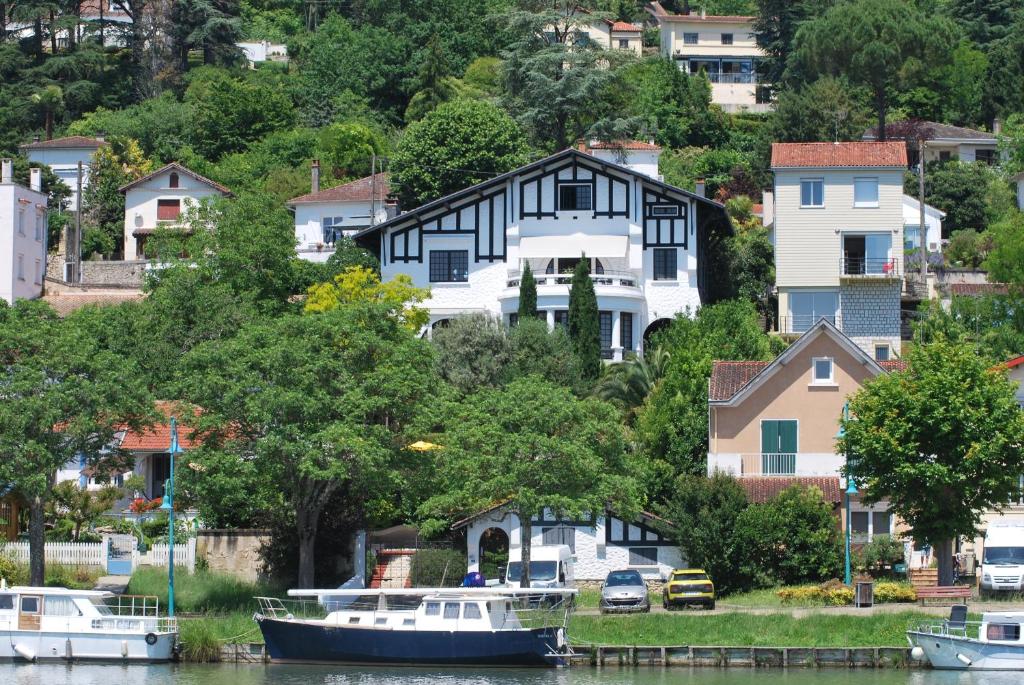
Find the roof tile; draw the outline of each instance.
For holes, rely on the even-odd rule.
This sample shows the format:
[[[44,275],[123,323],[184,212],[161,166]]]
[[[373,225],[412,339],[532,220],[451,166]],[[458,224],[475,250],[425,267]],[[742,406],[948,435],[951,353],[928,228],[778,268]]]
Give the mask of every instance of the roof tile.
[[[902,141],[888,141],[886,142],[864,142],[772,143],[772,168],[817,168],[840,167],[907,167],[906,144]]]
[[[713,401],[720,400],[727,400],[732,397],[762,370],[771,363],[766,361],[715,361],[710,379],[709,390],[709,399]]]
[[[122,193],[151,179],[161,174],[166,171],[175,170],[185,174],[202,183],[209,185],[224,194],[229,196],[232,195],[230,189],[212,180],[201,175],[177,162],[172,162],[142,177],[122,186],[118,190]]]
[[[737,480],[752,503],[763,503],[773,498],[789,487],[796,485],[806,487],[816,487],[822,492],[823,500],[831,504],[841,503],[840,481],[839,477],[776,477],[742,477]]]
[[[902,140],[911,139],[916,140],[919,130],[923,131],[929,140],[952,139],[983,140],[996,144],[998,138],[993,133],[962,127],[927,121],[913,120],[893,122],[886,125],[885,129],[887,138],[891,140]],[[873,140],[877,138],[878,126],[867,129],[863,137],[866,140]]]
[[[109,143],[103,139],[83,136],[70,136],[48,140],[41,140],[23,144],[18,147],[22,150],[41,149],[83,148],[90,149],[98,148]]]
[[[384,173],[379,173],[330,188],[296,197],[290,200],[286,204],[313,203],[369,201],[389,197],[391,190],[388,175]]]
[[[169,419],[176,411],[178,406],[175,402],[159,401],[155,404],[158,411],[165,417],[166,421],[162,421],[142,432],[131,430],[126,431],[120,446],[122,450],[151,452],[168,451],[170,444],[171,433]],[[192,434],[190,429],[183,427],[179,432],[179,444],[181,448],[187,449],[199,446],[199,441],[192,439]]]
[[[618,141],[592,141],[588,142],[582,141],[578,144],[578,149],[583,152],[587,152],[590,150],[626,150],[649,151],[659,151],[663,148],[651,142],[636,140],[620,140]]]

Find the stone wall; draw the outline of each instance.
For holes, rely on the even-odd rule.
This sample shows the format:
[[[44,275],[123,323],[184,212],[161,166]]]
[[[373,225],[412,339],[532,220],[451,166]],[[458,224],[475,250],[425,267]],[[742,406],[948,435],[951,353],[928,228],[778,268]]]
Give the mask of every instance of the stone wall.
[[[898,280],[864,280],[866,281],[844,283],[840,289],[841,330],[870,355],[874,356],[874,345],[880,343],[888,343],[894,355],[900,353],[900,304],[901,285]]]
[[[148,261],[143,260],[119,261],[121,260],[101,261],[86,260],[82,262],[82,278],[81,285],[90,286],[103,286],[141,288]],[[65,255],[61,253],[50,253],[47,258],[46,278],[64,282]]]
[[[261,548],[270,539],[270,531],[261,529],[208,529],[197,532],[197,560],[204,559],[210,571],[228,574],[250,582],[256,582],[265,578],[261,553]]]

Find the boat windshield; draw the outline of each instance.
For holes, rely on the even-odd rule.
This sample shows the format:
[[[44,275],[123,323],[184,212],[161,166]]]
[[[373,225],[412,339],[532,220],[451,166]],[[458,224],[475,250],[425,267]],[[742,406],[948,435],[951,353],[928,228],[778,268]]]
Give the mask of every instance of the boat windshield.
[[[985,547],[984,551],[983,564],[1024,565],[1024,547]]]
[[[530,577],[531,581],[547,581],[554,580],[556,576],[557,566],[557,562],[553,561],[530,561]],[[521,573],[521,562],[509,562],[506,580],[510,582],[519,582]]]
[[[103,602],[102,598],[95,597],[91,597],[90,600],[100,615],[108,616],[113,614],[109,606],[108,606]]]

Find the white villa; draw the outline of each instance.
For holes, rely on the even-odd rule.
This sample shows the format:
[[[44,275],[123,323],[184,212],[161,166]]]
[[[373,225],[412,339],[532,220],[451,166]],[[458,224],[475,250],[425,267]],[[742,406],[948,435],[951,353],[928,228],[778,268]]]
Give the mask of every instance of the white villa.
[[[711,238],[732,232],[723,206],[698,194],[668,185],[655,178],[658,148],[648,142],[631,141],[612,144],[590,143],[586,152],[572,148],[429,203],[356,234],[356,241],[379,255],[383,279],[404,273],[418,286],[432,288],[427,303],[432,327],[463,312],[487,312],[511,325],[517,321],[521,269],[528,263],[537,281],[538,308],[551,326],[567,322],[570,274],[582,257],[589,260],[600,312],[600,329],[604,357],[615,360],[640,349],[646,336],[679,314],[716,299],[714,281],[723,275],[706,255]]]
[[[903,214],[904,218],[903,237],[905,250],[917,249],[920,245],[920,202],[911,195],[903,195]],[[925,215],[927,248],[929,253],[941,252],[943,247],[942,238],[942,223],[947,213],[925,203]]]
[[[29,188],[15,183],[12,159],[3,159],[0,163],[0,298],[11,304],[17,299],[35,299],[41,295],[46,266],[47,240],[47,196],[41,189],[41,169],[31,168]]]
[[[83,191],[88,185],[90,171],[94,154],[101,147],[108,144],[103,137],[72,136],[43,141],[37,138],[33,142],[21,145],[18,150],[28,158],[30,162],[46,165],[58,176],[71,191],[66,209],[76,213],[79,208],[79,199],[77,194],[78,170],[79,162],[82,166],[82,185]]]
[[[903,174],[906,164],[906,146],[902,142],[776,143],[772,145],[772,169],[774,173],[772,233],[775,251],[780,333],[805,333],[819,318],[825,318],[874,358],[883,361],[900,354],[900,302],[903,267],[903,237],[904,215]]]
[[[768,89],[758,87],[757,62],[764,54],[757,45],[753,30],[755,17],[734,15],[708,15],[703,10],[699,13],[669,14],[659,2],[650,2],[647,7],[652,19],[659,27],[661,52],[664,56],[672,58],[682,71],[692,75],[704,72],[711,83],[712,101],[728,112],[748,111],[765,112],[771,107]]]
[[[125,260],[140,260],[148,258],[145,251],[146,241],[158,227],[177,227],[184,212],[205,198],[230,196],[231,192],[225,187],[192,171],[177,163],[171,163],[120,188],[125,197],[124,256]]]
[[[573,554],[575,580],[579,586],[593,586],[604,580],[610,571],[630,568],[635,569],[650,582],[664,580],[672,570],[684,565],[678,546],[659,532],[655,523],[672,525],[652,514],[642,513],[637,521],[623,520],[611,512],[578,520],[561,519],[548,509],[541,516],[533,517],[531,545],[568,545]],[[484,549],[497,547],[506,551],[520,549],[522,538],[519,517],[500,504],[453,524],[452,530],[466,530],[468,572],[479,572]]]
[[[317,159],[312,164],[312,180],[310,193],[288,200],[287,205],[295,216],[295,231],[298,256],[309,261],[324,262],[334,253],[336,243],[342,236],[351,236],[369,227],[395,216],[397,205],[389,198],[390,188],[387,174],[380,173],[327,189],[320,190],[320,167]]]
[[[634,53],[638,56],[642,55],[643,44],[642,35],[642,27],[631,23],[620,21],[613,21],[609,19],[595,20],[588,25],[584,33],[589,42],[605,49],[625,50]]]

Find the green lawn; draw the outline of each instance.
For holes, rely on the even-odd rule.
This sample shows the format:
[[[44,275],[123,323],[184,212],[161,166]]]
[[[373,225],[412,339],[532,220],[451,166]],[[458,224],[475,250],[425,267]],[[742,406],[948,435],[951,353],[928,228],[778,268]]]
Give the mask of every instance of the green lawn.
[[[228,575],[199,571],[191,574],[183,570],[175,570],[175,595],[176,611],[182,613],[212,612],[216,613],[239,612],[253,614],[257,608],[256,596],[284,596],[282,588],[240,580]],[[166,606],[168,585],[166,568],[142,567],[133,573],[125,594],[134,595],[155,595],[160,599],[161,607]]]
[[[907,643],[904,633],[909,626],[935,618],[923,613],[908,611],[862,616],[819,614],[798,618],[785,614],[755,615],[741,612],[719,614],[683,613],[609,616],[573,616],[569,626],[570,639],[575,642],[608,645],[643,645],[647,646],[674,645],[810,647],[850,647],[903,646]]]

